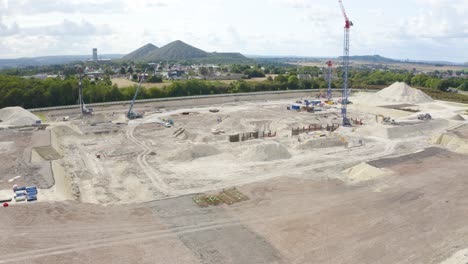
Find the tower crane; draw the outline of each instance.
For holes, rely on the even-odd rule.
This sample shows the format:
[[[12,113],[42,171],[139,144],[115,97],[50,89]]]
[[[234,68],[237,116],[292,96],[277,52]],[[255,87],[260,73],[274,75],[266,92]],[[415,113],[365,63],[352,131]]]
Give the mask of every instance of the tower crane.
[[[328,84],[327,97],[330,102],[332,99],[332,71],[333,63],[332,61],[328,61],[327,63],[328,69]]]
[[[127,114],[127,116],[129,119],[133,119],[142,118],[143,116],[141,113],[133,112],[133,109],[136,99],[141,88],[141,85],[144,80],[147,70],[146,68],[141,76],[137,89],[131,102],[131,104]]]
[[[342,0],[338,0],[345,20],[344,35],[344,44],[343,65],[344,69],[343,78],[342,105],[342,111],[343,125],[349,127],[350,123],[347,117],[347,106],[349,102],[348,99],[349,95],[348,90],[348,77],[349,65],[350,35],[350,29],[353,24],[349,19],[345,10]]]

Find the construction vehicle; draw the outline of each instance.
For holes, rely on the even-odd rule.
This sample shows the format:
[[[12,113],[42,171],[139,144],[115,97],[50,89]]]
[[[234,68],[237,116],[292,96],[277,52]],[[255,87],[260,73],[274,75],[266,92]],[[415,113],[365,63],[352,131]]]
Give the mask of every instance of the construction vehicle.
[[[79,65],[76,67],[78,68],[79,76],[79,98],[80,108],[82,116],[87,116],[92,115],[93,111],[93,109],[91,108],[87,108],[84,102],[83,95],[83,88],[82,84],[83,82],[83,68]]]
[[[144,73],[140,76],[140,80],[133,98],[131,102],[131,104],[127,114],[127,118],[131,120],[140,118],[144,117],[142,113],[134,112],[133,110],[136,99],[141,88],[141,85],[144,80],[146,73],[147,69],[145,69]]]
[[[344,35],[344,44],[343,65],[344,69],[343,78],[344,79],[343,84],[342,98],[341,103],[342,101],[342,107],[341,111],[342,115],[343,123],[344,126],[349,126],[351,125],[347,117],[347,107],[349,95],[348,88],[348,75],[350,60],[349,62],[350,40],[349,36],[350,34],[350,29],[353,24],[349,19],[345,10],[342,0],[338,0],[345,20]]]
[[[391,124],[395,125],[396,124],[395,120],[390,117],[386,117],[383,115],[376,115],[376,120],[377,124],[379,122],[379,118],[381,118],[382,121],[380,122],[383,124]]]
[[[430,114],[426,113],[427,114],[422,114],[418,115],[418,119],[421,120],[425,121],[427,120],[431,120],[432,118],[432,116]]]

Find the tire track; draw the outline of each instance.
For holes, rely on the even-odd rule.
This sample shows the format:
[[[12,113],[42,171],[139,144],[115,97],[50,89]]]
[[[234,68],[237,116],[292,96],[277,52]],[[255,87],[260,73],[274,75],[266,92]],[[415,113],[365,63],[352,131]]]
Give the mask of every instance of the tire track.
[[[151,153],[151,149],[145,144],[135,138],[133,134],[136,126],[129,126],[126,132],[127,138],[138,146],[143,150],[137,157],[137,163],[142,169],[145,174],[152,182],[154,187],[160,192],[167,196],[171,193],[172,189],[158,176],[156,171],[148,164],[147,160],[147,156]]]
[[[303,217],[306,215],[317,213],[318,209],[311,209],[286,215],[278,214],[274,214],[260,218],[256,216],[253,216],[242,219],[237,219],[227,218],[220,220],[206,222],[200,225],[196,224],[162,230],[149,231],[112,237],[111,238],[97,239],[60,246],[34,250],[30,250],[23,252],[4,255],[0,256],[0,264],[37,259],[38,258],[66,254],[112,246],[139,243],[173,237],[177,238],[181,235],[225,228],[235,226],[241,226],[247,224],[253,224],[270,222],[293,217]]]

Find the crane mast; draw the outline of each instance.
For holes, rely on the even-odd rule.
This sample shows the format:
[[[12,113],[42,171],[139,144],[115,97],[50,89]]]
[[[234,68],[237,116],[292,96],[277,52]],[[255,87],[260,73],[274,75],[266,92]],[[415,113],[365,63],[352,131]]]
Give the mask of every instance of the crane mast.
[[[332,61],[328,61],[327,63],[328,69],[328,84],[327,97],[330,102],[332,99],[332,71],[333,63]]]
[[[344,35],[344,42],[343,61],[343,65],[344,69],[343,78],[342,102],[342,109],[341,109],[343,121],[343,126],[349,126],[350,123],[347,117],[347,106],[349,102],[348,99],[349,95],[348,90],[348,80],[349,62],[350,40],[350,29],[353,24],[349,19],[346,13],[342,0],[338,0],[345,20]]]
[[[79,76],[79,100],[81,113],[85,112],[84,111],[83,93],[82,81],[83,77],[82,76],[82,72],[80,69]]]

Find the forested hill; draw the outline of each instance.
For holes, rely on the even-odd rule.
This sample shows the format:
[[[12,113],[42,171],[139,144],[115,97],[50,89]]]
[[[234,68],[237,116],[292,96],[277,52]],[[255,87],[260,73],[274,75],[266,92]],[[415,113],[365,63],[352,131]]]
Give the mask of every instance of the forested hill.
[[[36,66],[55,65],[66,64],[74,62],[78,62],[85,61],[91,59],[92,55],[66,55],[62,56],[52,56],[34,57],[28,58],[6,59],[0,59],[0,69],[5,68],[13,68],[31,66]],[[99,57],[110,59],[119,59],[124,56],[120,54],[106,54]]]

